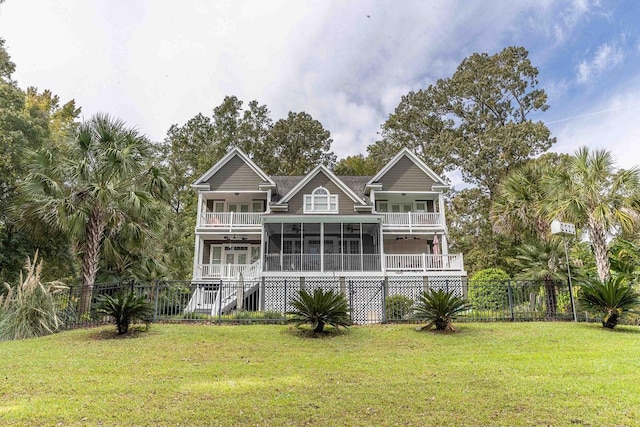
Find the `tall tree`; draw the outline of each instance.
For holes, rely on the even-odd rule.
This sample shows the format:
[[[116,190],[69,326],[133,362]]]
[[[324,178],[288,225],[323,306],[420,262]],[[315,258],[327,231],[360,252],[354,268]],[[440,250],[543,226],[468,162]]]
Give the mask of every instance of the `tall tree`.
[[[150,145],[146,138],[133,129],[127,128],[124,122],[104,114],[97,114],[88,121],[81,124],[75,137],[69,140],[66,149],[58,152],[42,151],[35,155],[28,174],[21,186],[24,202],[20,208],[26,220],[35,219],[44,221],[48,225],[69,235],[78,246],[82,273],[82,293],[79,310],[81,314],[88,312],[91,302],[91,296],[106,236],[117,234],[139,240],[152,239],[150,224],[158,220],[156,206],[168,193],[165,183],[157,178],[148,160]]]
[[[393,145],[411,148],[437,172],[459,170],[465,182],[476,185],[486,191],[491,199],[502,178],[512,169],[521,165],[528,159],[547,150],[556,140],[550,136],[550,130],[541,121],[535,122],[529,117],[534,113],[548,110],[544,89],[536,89],[538,71],[528,58],[528,52],[523,47],[508,47],[496,54],[476,53],[463,60],[451,78],[438,80],[436,84],[404,96],[395,111],[382,126],[382,139]]]
[[[10,209],[17,204],[16,183],[27,174],[27,152],[45,147],[56,147],[64,138],[66,132],[72,130],[80,111],[73,100],[61,106],[59,98],[47,90],[41,93],[35,88],[28,88],[25,93],[12,78],[15,66],[4,46],[4,40],[0,39],[0,282],[14,280],[21,270],[26,257],[32,256],[37,249],[45,260],[43,277],[50,280],[66,278],[73,274],[74,266],[64,260],[69,259],[70,246],[69,241],[62,236],[50,233],[38,233],[34,223],[28,228],[19,228],[17,224],[21,213]]]
[[[616,170],[611,153],[605,150],[592,150],[584,147],[577,150],[572,158],[568,170],[561,169],[548,176],[545,207],[549,218],[559,218],[576,224],[587,231],[589,240],[593,248],[599,278],[603,282],[610,277],[610,264],[607,243],[607,237],[618,234],[623,231],[628,233],[637,230],[640,225],[640,170],[634,168],[627,170]]]
[[[310,171],[319,164],[323,164],[332,169],[336,162],[336,156],[330,149],[333,141],[330,136],[330,132],[325,129],[320,122],[314,119],[308,113],[302,112],[298,113],[290,112],[286,118],[277,121],[267,136],[263,149],[270,156],[260,165],[267,174],[276,175],[304,175]]]
[[[544,90],[536,88],[538,71],[529,60],[527,51],[521,47],[508,47],[495,54],[476,53],[463,60],[451,77],[439,80],[425,89],[405,95],[394,112],[382,126],[382,142],[376,144],[378,153],[392,152],[408,146],[437,173],[458,171],[465,182],[478,188],[477,193],[461,192],[467,202],[472,195],[480,198],[471,204],[484,210],[477,213],[464,211],[465,204],[459,203],[449,219],[454,223],[462,225],[465,217],[471,218],[477,214],[488,219],[490,205],[503,178],[512,170],[522,165],[529,159],[547,150],[555,141],[542,121],[534,121],[531,116],[548,109]],[[481,232],[486,238],[472,242],[473,252],[488,260],[486,255],[491,252],[498,258],[500,250],[494,243],[500,237],[492,236],[490,221],[484,221]],[[490,264],[496,265],[500,260],[496,257]],[[455,213],[461,214],[460,221],[454,218]],[[476,244],[489,245],[493,247],[475,247]],[[452,238],[452,248],[456,248],[456,240]],[[467,261],[475,262],[466,254]]]
[[[361,155],[348,156],[338,161],[334,169],[335,174],[340,176],[371,176],[376,174],[381,169],[372,161],[370,157],[366,157],[360,154]]]
[[[570,156],[548,153],[529,161],[520,167],[511,171],[503,180],[499,186],[491,206],[490,217],[495,231],[513,239],[518,243],[530,240],[548,241],[551,237],[550,232],[550,221],[544,210],[544,206],[546,195],[545,182],[548,176],[558,170],[566,170],[569,166]]]

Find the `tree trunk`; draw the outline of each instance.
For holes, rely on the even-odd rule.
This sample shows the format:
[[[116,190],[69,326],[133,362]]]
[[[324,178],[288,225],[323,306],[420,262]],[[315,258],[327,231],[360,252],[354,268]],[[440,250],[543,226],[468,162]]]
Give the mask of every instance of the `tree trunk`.
[[[106,225],[104,214],[100,208],[94,207],[91,212],[87,226],[87,232],[82,260],[82,282],[81,295],[79,307],[79,315],[84,316],[90,312],[93,288],[98,267],[100,256],[102,240],[102,236]]]
[[[314,333],[319,333],[323,332],[323,331],[325,324],[324,322],[320,321],[319,320],[315,329],[314,328]]]
[[[607,247],[606,236],[606,231],[603,223],[593,218],[589,219],[590,236],[595,258],[596,266],[599,278],[603,282],[610,277],[610,264]]]

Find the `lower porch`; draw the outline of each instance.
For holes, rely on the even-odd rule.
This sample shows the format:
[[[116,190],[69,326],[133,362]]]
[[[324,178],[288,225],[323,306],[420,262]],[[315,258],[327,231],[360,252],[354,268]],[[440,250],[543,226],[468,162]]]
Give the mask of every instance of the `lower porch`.
[[[430,272],[437,272],[454,271],[463,272],[463,259],[462,254],[448,254],[444,255],[419,253],[421,254],[393,254],[379,255],[367,254],[359,255],[337,254],[327,256],[308,254],[266,254],[261,269],[260,262],[255,262],[251,264],[200,264],[196,267],[194,279],[212,279],[237,280],[241,277],[245,280],[253,280],[263,275],[273,273],[308,273],[330,275],[337,273],[373,273],[414,274],[418,275]]]

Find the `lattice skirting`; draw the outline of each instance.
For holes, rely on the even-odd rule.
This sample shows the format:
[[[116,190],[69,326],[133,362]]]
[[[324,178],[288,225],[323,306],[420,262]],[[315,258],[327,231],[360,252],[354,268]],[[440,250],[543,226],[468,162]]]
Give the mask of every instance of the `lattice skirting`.
[[[378,323],[384,321],[384,302],[387,297],[395,295],[402,295],[415,301],[425,289],[429,288],[450,290],[459,295],[466,295],[466,278],[458,276],[431,276],[429,277],[390,277],[385,279],[378,277],[359,277],[355,278],[333,277],[270,277],[264,278],[263,284],[264,296],[264,310],[285,313],[291,309],[290,302],[298,293],[300,289],[305,289],[310,292],[317,288],[342,292],[346,297],[351,308],[353,321],[357,324]]]

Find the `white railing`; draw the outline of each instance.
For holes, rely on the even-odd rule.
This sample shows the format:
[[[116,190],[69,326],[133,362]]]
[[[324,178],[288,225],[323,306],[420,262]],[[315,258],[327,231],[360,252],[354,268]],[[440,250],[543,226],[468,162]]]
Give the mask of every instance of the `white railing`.
[[[396,255],[386,255],[386,269],[393,271],[417,271],[450,270],[463,270],[463,259],[462,254],[448,254],[444,255],[424,254],[400,254]]]
[[[239,280],[241,273],[244,280],[251,280],[259,276],[259,263],[255,263],[253,264],[201,264],[197,266],[197,273],[196,277],[200,279],[214,279],[235,280]]]
[[[442,216],[440,213],[425,213],[427,212],[419,213],[408,212],[406,213],[382,213],[383,217],[383,226],[386,226],[390,228],[416,228],[440,225],[444,224]]]
[[[245,227],[260,227],[261,221],[262,213],[230,212],[206,212],[201,215],[199,226],[202,227],[220,228]]]
[[[336,271],[381,271],[381,256],[378,254],[326,254],[322,255],[318,254],[265,254],[265,271],[313,271],[318,272],[323,271],[327,272]]]

